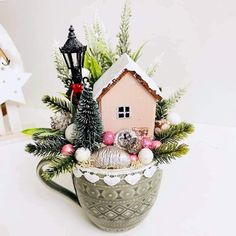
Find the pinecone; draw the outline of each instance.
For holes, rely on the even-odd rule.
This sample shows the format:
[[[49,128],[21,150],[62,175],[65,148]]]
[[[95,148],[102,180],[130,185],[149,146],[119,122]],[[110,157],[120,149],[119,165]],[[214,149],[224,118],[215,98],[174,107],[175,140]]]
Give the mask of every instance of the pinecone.
[[[156,120],[155,125],[155,132],[156,134],[160,132],[169,128],[170,126],[170,124],[167,120],[163,119],[161,120]]]
[[[54,129],[60,129],[58,130],[64,131],[68,126],[71,122],[71,118],[72,118],[70,113],[66,112],[59,112],[55,113],[54,117],[49,118],[51,119],[51,128]]]

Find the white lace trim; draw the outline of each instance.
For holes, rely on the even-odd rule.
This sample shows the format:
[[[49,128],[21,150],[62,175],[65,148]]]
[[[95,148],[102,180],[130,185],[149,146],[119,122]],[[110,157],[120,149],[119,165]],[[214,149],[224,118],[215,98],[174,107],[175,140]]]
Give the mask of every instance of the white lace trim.
[[[102,180],[108,185],[110,186],[114,186],[118,184],[121,180],[125,180],[128,184],[134,185],[139,182],[142,176],[146,177],[147,178],[151,178],[158,169],[157,164],[156,162],[152,162],[152,163],[144,167],[137,169],[131,169],[129,168],[117,170],[102,169],[94,168],[83,168],[79,166],[73,171],[74,175],[78,178],[82,176],[84,176],[88,181],[92,183],[96,183],[97,181]]]

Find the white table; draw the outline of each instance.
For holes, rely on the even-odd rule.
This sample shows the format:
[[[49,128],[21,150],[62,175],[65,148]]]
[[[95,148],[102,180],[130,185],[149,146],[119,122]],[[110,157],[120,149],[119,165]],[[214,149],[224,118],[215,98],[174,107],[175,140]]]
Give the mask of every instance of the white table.
[[[236,191],[235,187],[236,173],[236,128],[201,125],[197,125],[195,134],[188,141],[191,147],[191,152],[184,158],[174,161],[169,165],[163,166],[164,174],[158,198],[156,203],[146,220],[134,229],[120,235],[138,236],[140,235],[153,236],[236,236]],[[50,236],[70,236],[79,235],[88,236],[111,235],[116,234],[103,232],[91,224],[81,209],[71,201],[44,186],[35,175],[35,169],[38,159],[25,153],[24,148],[26,141],[17,139],[12,143],[1,141],[0,146],[0,236],[7,236]],[[58,179],[65,185],[71,187],[69,176]]]

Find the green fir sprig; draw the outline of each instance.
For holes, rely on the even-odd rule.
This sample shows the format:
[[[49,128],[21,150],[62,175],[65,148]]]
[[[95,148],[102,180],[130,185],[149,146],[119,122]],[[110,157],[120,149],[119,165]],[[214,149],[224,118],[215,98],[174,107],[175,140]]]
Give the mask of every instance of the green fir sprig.
[[[42,177],[47,181],[61,174],[66,173],[71,173],[76,166],[76,162],[74,159],[66,157],[62,158],[54,158],[49,165],[47,170],[42,173]]]
[[[178,89],[175,93],[174,93],[167,99],[161,99],[161,100],[157,102],[156,107],[156,120],[166,119],[169,111],[175,106],[186,92],[186,87]]]
[[[168,129],[160,131],[161,132],[155,133],[155,139],[161,141],[162,143],[167,142],[176,142],[181,141],[181,140],[186,138],[189,134],[193,133],[194,129],[194,127],[192,124],[184,122],[179,123],[181,124],[173,125],[172,123]]]
[[[161,164],[165,163],[169,163],[170,161],[183,156],[187,154],[189,150],[188,145],[184,144],[177,145],[179,144],[177,143],[167,142],[163,144],[159,148],[154,151],[154,157],[157,161],[157,162]]]
[[[72,113],[73,107],[73,106],[70,101],[56,97],[46,95],[42,97],[43,104],[44,102],[47,106],[48,107],[55,112],[65,112]]]
[[[55,142],[51,140],[50,142],[45,143],[40,143],[36,142],[33,144],[27,144],[25,148],[25,151],[29,153],[42,158],[46,160],[55,158],[61,155],[60,151],[62,147],[61,143]]]

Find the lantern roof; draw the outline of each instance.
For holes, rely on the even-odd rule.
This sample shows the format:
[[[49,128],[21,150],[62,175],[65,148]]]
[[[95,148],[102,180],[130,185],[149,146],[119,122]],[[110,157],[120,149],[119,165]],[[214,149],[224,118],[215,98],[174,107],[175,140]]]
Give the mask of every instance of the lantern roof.
[[[87,47],[85,46],[80,42],[78,40],[75,35],[73,26],[71,25],[69,29],[68,38],[66,42],[63,47],[60,48],[60,51],[63,53],[75,53],[85,51]]]

